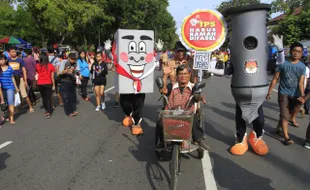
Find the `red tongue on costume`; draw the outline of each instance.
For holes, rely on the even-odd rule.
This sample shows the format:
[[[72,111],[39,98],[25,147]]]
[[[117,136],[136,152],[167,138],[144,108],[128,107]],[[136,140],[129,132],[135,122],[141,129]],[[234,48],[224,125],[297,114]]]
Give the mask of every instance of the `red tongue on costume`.
[[[114,65],[117,73],[121,75],[131,79],[134,80],[134,86],[136,86],[136,91],[139,92],[140,92],[142,88],[141,84],[141,80],[136,78],[131,75],[119,64],[118,65],[117,58],[115,52],[116,46],[114,41],[112,48],[112,53],[114,60]]]

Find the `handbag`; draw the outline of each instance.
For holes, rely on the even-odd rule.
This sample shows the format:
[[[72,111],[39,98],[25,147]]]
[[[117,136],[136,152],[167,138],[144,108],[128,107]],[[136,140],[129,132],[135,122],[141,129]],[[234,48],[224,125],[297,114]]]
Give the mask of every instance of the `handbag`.
[[[1,110],[4,112],[8,110],[8,105],[5,103],[1,104],[0,103]]]
[[[20,95],[17,91],[17,93],[15,93],[14,100],[14,106],[16,107],[20,105],[21,103]]]

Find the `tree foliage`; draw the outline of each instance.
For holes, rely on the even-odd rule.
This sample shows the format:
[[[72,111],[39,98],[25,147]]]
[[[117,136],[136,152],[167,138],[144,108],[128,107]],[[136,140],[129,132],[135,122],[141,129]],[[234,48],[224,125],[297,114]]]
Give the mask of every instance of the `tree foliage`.
[[[307,5],[305,4],[309,3],[309,0],[274,0],[272,3],[272,12],[275,13],[279,12],[290,13],[296,8],[302,6]]]
[[[298,15],[289,15],[284,18],[276,27],[274,27],[272,32],[278,34],[283,35],[284,41],[284,45],[289,45],[293,43],[294,42],[307,39],[310,39],[310,10],[304,10]]]
[[[9,0],[1,4],[0,11],[1,16],[0,25],[0,37],[13,35],[21,37],[38,45],[44,46],[48,43],[66,43],[75,45],[98,44],[100,39],[101,46],[103,41],[109,38],[111,39],[118,28],[129,29],[135,29],[154,30],[157,38],[161,38],[168,45],[173,44],[177,38],[175,34],[175,22],[167,9],[169,5],[168,0],[52,0]],[[13,9],[12,2],[18,2],[18,6],[16,10]]]
[[[310,5],[310,1],[308,0],[276,0],[272,2],[273,8],[273,12],[279,11],[283,11],[286,15],[277,25],[272,28],[272,33],[283,35],[284,41],[284,45],[289,45],[293,43],[294,42],[302,40],[310,39],[310,11],[309,9]],[[299,7],[301,6],[303,7],[300,14],[296,15],[292,14],[295,8]]]

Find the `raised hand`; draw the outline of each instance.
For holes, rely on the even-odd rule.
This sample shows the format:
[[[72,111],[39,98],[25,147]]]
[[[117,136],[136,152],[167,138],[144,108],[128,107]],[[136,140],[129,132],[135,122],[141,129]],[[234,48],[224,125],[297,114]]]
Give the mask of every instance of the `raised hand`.
[[[172,73],[172,68],[169,66],[164,66],[163,69],[165,75],[170,75],[168,74]]]
[[[273,35],[274,45],[277,47],[278,51],[282,51],[283,49],[283,36],[281,36],[281,38],[277,35]]]
[[[104,48],[107,52],[107,50],[111,50],[112,46],[111,43],[111,39],[110,41],[109,39],[105,41],[104,44]]]
[[[164,43],[162,40],[158,39],[158,43],[156,43],[156,47],[158,51],[162,51]]]

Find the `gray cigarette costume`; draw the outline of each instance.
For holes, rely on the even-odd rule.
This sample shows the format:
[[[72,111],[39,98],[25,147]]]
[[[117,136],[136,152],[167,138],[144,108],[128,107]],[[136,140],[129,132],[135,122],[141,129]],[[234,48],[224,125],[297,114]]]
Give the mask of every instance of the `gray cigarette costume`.
[[[230,43],[232,67],[225,69],[209,69],[209,72],[222,75],[226,74],[228,75],[232,74],[231,87],[231,91],[237,105],[236,108],[236,124],[238,141],[241,142],[246,130],[246,123],[253,123],[258,138],[262,134],[264,123],[264,118],[262,106],[267,93],[269,85],[267,71],[268,53],[267,29],[266,24],[268,11],[271,9],[271,5],[267,4],[256,4],[247,6],[228,9],[224,14],[228,19],[228,23]],[[277,64],[282,64],[284,61],[284,54],[283,52],[278,55]]]

